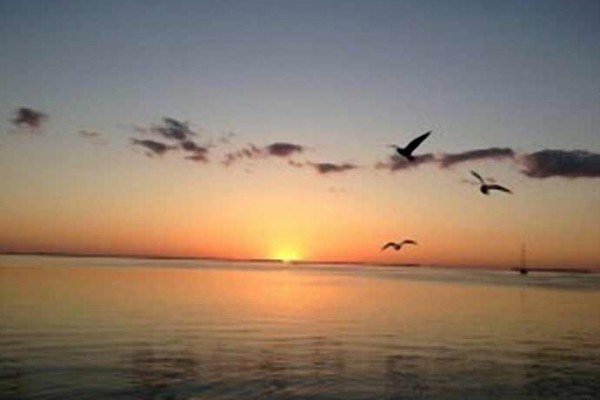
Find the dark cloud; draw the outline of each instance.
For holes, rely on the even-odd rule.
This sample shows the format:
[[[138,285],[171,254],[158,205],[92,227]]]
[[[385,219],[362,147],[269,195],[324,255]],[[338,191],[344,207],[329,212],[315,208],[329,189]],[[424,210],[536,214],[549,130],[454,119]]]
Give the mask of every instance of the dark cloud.
[[[154,135],[170,141],[167,143],[155,140],[132,139],[132,143],[145,147],[148,151],[146,154],[150,156],[157,155],[161,155],[171,150],[183,152],[183,158],[189,160],[205,163],[209,161],[208,157],[209,149],[214,146],[209,140],[205,140],[206,144],[199,145],[193,138],[199,134],[190,128],[189,123],[180,121],[173,118],[166,117],[162,119],[162,123],[148,128],[133,125],[133,129],[138,133],[144,135]],[[228,133],[222,138],[230,138],[234,135]]]
[[[486,149],[478,149],[457,153],[446,153],[442,154],[438,157],[441,167],[444,168],[450,167],[456,164],[471,161],[477,161],[487,159],[499,160],[502,159],[511,159],[515,157],[515,152],[510,148],[488,148]]]
[[[162,119],[162,123],[153,125],[148,127],[133,125],[133,128],[137,133],[146,135],[149,134],[153,134],[169,140],[174,140],[182,142],[188,140],[197,135],[197,133],[191,130],[187,122],[182,122],[173,118],[166,117]]]
[[[206,163],[208,162],[208,158],[206,154],[204,153],[195,153],[191,155],[185,157],[185,159],[198,162]]]
[[[522,156],[521,160],[524,166],[523,173],[527,176],[534,178],[563,177],[569,178],[588,177],[600,177],[600,154],[579,150],[570,151],[562,150],[543,150]]]
[[[189,139],[197,134],[189,128],[189,124],[186,122],[182,122],[172,118],[164,117],[162,125],[156,125],[150,128],[150,131],[163,137],[167,139],[176,140],[181,142],[191,140]]]
[[[189,154],[185,158],[189,160],[201,162],[208,162],[207,154],[209,149],[206,147],[200,146],[192,140],[186,140],[181,143],[181,148]]]
[[[23,107],[15,110],[15,117],[10,121],[18,128],[27,128],[31,130],[36,130],[40,128],[47,118],[47,115],[39,111],[27,107]]]
[[[169,151],[175,149],[175,147],[168,145],[164,143],[152,140],[143,139],[137,139],[133,138],[135,139],[131,139],[132,144],[144,147],[148,151],[145,153],[149,156],[153,156],[156,155],[160,156]]]
[[[238,161],[244,159],[253,159],[262,158],[266,156],[263,150],[253,144],[248,144],[246,147],[236,151],[226,153],[223,161],[223,165],[229,166]]]
[[[206,152],[207,148],[200,146],[196,143],[194,141],[188,140],[181,143],[181,147],[185,150],[191,152]]]
[[[303,146],[295,144],[282,142],[277,142],[261,148],[251,143],[246,146],[246,147],[236,151],[230,152],[225,154],[225,157],[222,163],[226,166],[229,166],[234,163],[243,159],[252,160],[266,158],[270,156],[279,157],[288,157],[296,153],[302,153],[305,149]]]
[[[390,171],[390,172],[394,172],[411,168],[414,168],[422,164],[430,163],[437,161],[434,155],[430,153],[418,156],[415,156],[414,161],[409,161],[403,157],[396,154],[391,154],[386,162],[380,162],[376,163],[375,168],[378,169],[386,169]]]
[[[308,164],[316,169],[319,174],[323,174],[341,173],[358,168],[355,164],[347,163],[338,164],[326,162],[318,163],[312,163],[312,162]]]
[[[281,157],[286,157],[294,153],[301,153],[304,151],[304,147],[296,144],[281,142],[277,142],[265,147],[265,149],[269,155]]]

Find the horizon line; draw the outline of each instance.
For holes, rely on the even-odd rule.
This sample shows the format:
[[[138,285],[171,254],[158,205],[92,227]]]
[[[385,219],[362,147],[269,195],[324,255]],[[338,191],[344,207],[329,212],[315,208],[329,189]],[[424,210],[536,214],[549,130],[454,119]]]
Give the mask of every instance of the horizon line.
[[[164,260],[209,260],[233,262],[259,262],[272,263],[295,264],[343,264],[366,265],[412,266],[421,266],[421,263],[398,263],[340,260],[287,260],[276,258],[261,257],[241,258],[218,256],[185,256],[163,255],[139,254],[117,253],[84,253],[72,252],[50,251],[0,251],[0,255],[19,255],[42,256],[65,257],[100,258],[122,258]]]
[[[49,251],[0,251],[0,255],[15,256],[71,257],[76,258],[118,258],[135,259],[158,260],[194,260],[236,262],[275,263],[281,264],[302,265],[314,264],[335,265],[375,266],[388,267],[405,267],[409,268],[428,267],[432,267],[437,268],[441,267],[461,269],[479,269],[494,270],[515,271],[519,270],[519,267],[511,266],[505,266],[499,267],[480,265],[476,266],[462,265],[441,265],[438,263],[405,263],[389,262],[334,260],[285,260],[274,258],[240,258],[209,256],[179,256],[135,254],[95,253],[84,253]],[[526,270],[533,272],[555,272],[578,273],[600,273],[600,267],[576,268],[554,267],[530,267]]]

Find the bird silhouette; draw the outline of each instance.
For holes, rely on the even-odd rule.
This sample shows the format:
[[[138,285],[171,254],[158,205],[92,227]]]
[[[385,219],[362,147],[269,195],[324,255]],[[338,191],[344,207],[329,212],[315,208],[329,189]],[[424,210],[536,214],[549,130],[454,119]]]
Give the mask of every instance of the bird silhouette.
[[[495,190],[502,191],[507,193],[512,194],[511,190],[505,187],[498,184],[490,184],[486,183],[486,182],[481,175],[474,171],[471,171],[471,174],[477,178],[480,182],[480,191],[485,195],[489,195],[489,194],[491,190]]]
[[[408,244],[417,245],[417,242],[413,240],[407,239],[409,240],[404,240],[400,242],[389,242],[382,246],[381,251],[383,251],[389,248],[395,248],[393,249],[397,251],[400,250],[403,245]]]
[[[399,155],[405,158],[409,161],[412,161],[416,158],[412,154],[417,147],[432,133],[429,131],[424,134],[412,140],[407,146],[403,148],[396,145],[391,145],[391,147],[395,148]]]

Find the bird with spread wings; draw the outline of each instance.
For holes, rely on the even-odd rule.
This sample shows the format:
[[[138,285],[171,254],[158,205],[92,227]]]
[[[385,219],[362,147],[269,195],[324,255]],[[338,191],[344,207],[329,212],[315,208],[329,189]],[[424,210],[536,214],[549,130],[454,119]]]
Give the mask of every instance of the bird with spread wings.
[[[431,133],[431,131],[429,131],[424,134],[414,139],[407,145],[403,148],[396,145],[391,145],[391,147],[395,148],[399,155],[405,158],[409,161],[412,161],[416,158],[412,154],[415,150]]]
[[[489,194],[491,190],[495,190],[505,192],[511,194],[513,194],[511,190],[505,187],[495,183],[491,184],[487,183],[483,177],[475,171],[471,171],[471,174],[479,180],[480,184],[480,191],[485,195],[489,195]]]
[[[402,242],[389,242],[382,246],[381,251],[383,251],[389,248],[392,248],[397,251],[401,249],[403,245],[409,244],[416,245],[417,245],[417,242],[413,240],[409,239],[405,240],[400,241]]]

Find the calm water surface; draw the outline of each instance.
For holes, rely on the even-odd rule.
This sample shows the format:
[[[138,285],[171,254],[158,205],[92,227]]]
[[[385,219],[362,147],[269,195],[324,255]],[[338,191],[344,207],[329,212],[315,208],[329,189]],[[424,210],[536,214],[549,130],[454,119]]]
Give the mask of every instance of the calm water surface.
[[[401,269],[247,264],[215,262],[19,257],[0,256],[0,399],[391,399],[422,398],[445,399],[598,399],[600,391],[600,275],[534,274],[524,277],[509,272],[405,268]]]

